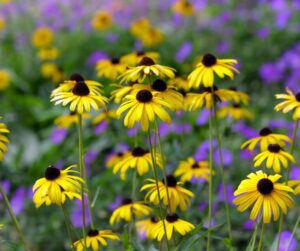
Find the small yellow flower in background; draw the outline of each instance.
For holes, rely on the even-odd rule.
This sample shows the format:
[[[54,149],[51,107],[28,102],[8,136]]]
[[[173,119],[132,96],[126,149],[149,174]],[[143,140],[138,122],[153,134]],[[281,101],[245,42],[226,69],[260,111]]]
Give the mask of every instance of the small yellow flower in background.
[[[109,122],[113,119],[117,119],[116,110],[107,110],[105,111],[106,110],[102,111],[97,115],[93,118],[92,123],[95,125],[100,123],[104,121]]]
[[[215,55],[209,54],[205,54],[203,57],[201,62],[196,65],[196,69],[190,73],[188,77],[189,83],[189,87],[192,88],[198,88],[202,85],[205,87],[210,87],[214,85],[214,73],[216,73],[218,77],[223,78],[226,76],[230,77],[232,80],[234,77],[234,73],[239,73],[239,71],[233,65],[237,64],[237,60],[233,59],[219,59],[214,56]]]
[[[32,37],[32,44],[37,48],[44,48],[49,46],[52,44],[54,35],[50,28],[46,27],[42,27],[37,29],[36,29]]]
[[[143,220],[141,220],[136,223],[136,227],[138,232],[141,236],[146,236],[146,238],[150,239],[154,239],[153,234],[153,230],[158,224],[159,220],[154,216],[151,217],[151,218]]]
[[[151,25],[148,19],[144,18],[142,18],[133,22],[132,23],[130,29],[130,33],[131,31],[132,35],[138,38],[142,36],[144,32],[148,30],[151,26]]]
[[[155,52],[148,51],[150,52],[144,51],[136,51],[138,52],[133,52],[125,55],[121,57],[120,61],[124,64],[130,66],[134,66],[138,65],[140,61],[141,61],[143,57],[148,57],[152,59],[153,61],[157,62],[160,56],[159,53]]]
[[[43,48],[38,51],[38,55],[39,59],[44,60],[53,60],[57,59],[57,58],[59,55],[59,50],[56,48]]]
[[[269,144],[267,150],[266,150],[262,152],[255,156],[254,161],[254,167],[259,167],[262,163],[262,162],[266,161],[266,167],[269,168],[273,168],[274,172],[279,173],[280,173],[281,169],[281,164],[284,168],[288,168],[289,164],[289,162],[295,163],[296,162],[293,156],[287,152],[283,151],[283,150],[279,144]]]
[[[186,210],[188,205],[190,205],[190,199],[194,197],[194,194],[190,191],[180,186],[183,184],[181,182],[177,182],[176,178],[172,175],[167,175],[167,187],[165,184],[164,179],[158,183],[160,194],[161,199],[164,205],[169,205],[168,196],[169,193],[170,204],[170,208],[171,212],[175,212],[178,206],[182,212]],[[140,191],[148,190],[144,200],[148,200],[155,205],[159,205],[159,201],[158,192],[156,186],[156,181],[153,179],[145,179],[150,182],[150,183],[143,186]],[[168,188],[168,194],[166,193]]]
[[[280,211],[286,214],[288,208],[292,208],[294,203],[288,192],[294,193],[294,190],[290,187],[286,185],[277,182],[281,177],[281,175],[268,175],[261,171],[257,171],[256,173],[252,173],[247,176],[249,178],[242,181],[237,189],[233,194],[238,197],[234,199],[233,203],[238,206],[237,210],[241,212],[245,211],[247,209],[252,205],[254,206],[251,211],[250,218],[253,221],[257,219],[258,215],[262,214],[264,223],[269,223],[273,214],[274,221],[278,220],[280,215]]]
[[[174,78],[175,74],[174,75],[175,69],[157,64],[150,58],[148,57],[143,57],[142,59],[136,67],[131,67],[124,72],[124,73],[120,75],[121,83],[126,81],[130,82],[130,81],[134,82],[139,81],[137,82],[142,82],[147,78],[151,77],[162,78]]]
[[[253,151],[257,144],[260,144],[260,148],[262,152],[263,151],[267,149],[270,144],[278,144],[282,147],[284,147],[286,142],[290,143],[291,141],[291,139],[287,136],[283,134],[274,134],[270,128],[266,127],[262,129],[261,129],[259,133],[259,136],[246,141],[246,142],[242,144],[241,149],[246,148],[251,151]]]
[[[222,119],[227,117],[231,118],[235,120],[253,120],[254,118],[254,114],[246,108],[244,107],[242,107],[238,104],[232,104],[234,105],[230,105],[224,106],[219,108],[217,112],[217,116]]]
[[[71,125],[79,123],[78,122],[78,116],[76,112],[70,112],[69,114],[61,115],[57,117],[54,121],[54,124],[61,128],[69,128]],[[87,113],[82,114],[82,116],[83,119],[87,119],[91,118],[91,115]]]
[[[108,12],[103,10],[99,10],[94,16],[91,22],[91,26],[96,30],[102,31],[106,30],[111,26],[113,22],[113,18],[111,14],[111,13]]]
[[[278,99],[282,99],[286,100],[282,102],[275,106],[275,109],[278,113],[278,111],[282,111],[284,113],[290,112],[290,111],[294,110],[293,115],[293,120],[295,120],[300,119],[300,92],[299,92],[294,95],[292,91],[288,88],[286,90],[287,94],[277,94],[274,96]]]
[[[141,147],[135,147],[131,152],[127,152],[122,156],[122,160],[114,165],[113,168],[113,173],[115,174],[120,171],[120,176],[122,180],[125,180],[125,175],[129,168],[135,168],[138,174],[141,176],[148,172],[149,171],[149,167],[153,167],[153,164],[151,155],[149,151],[144,149]],[[162,168],[162,158],[160,154],[156,153],[155,157],[155,161],[158,167]]]
[[[171,122],[171,118],[169,114],[165,111],[163,107],[167,107],[167,108],[171,109],[170,105],[162,99],[158,97],[156,92],[152,92],[147,89],[138,90],[126,96],[124,100],[120,106],[117,110],[117,115],[119,119],[123,113],[127,110],[128,111],[124,119],[124,125],[130,128],[132,128],[135,124],[140,122],[142,127],[142,131],[147,131],[149,127],[149,123],[154,121],[156,116],[160,118],[163,121],[169,123]]]
[[[143,33],[139,38],[142,42],[145,47],[153,47],[158,45],[162,42],[164,38],[163,33],[157,28],[151,27]]]
[[[6,19],[2,16],[0,14],[0,31],[4,30],[6,26]]]
[[[96,66],[97,74],[98,77],[105,77],[108,79],[112,80],[116,80],[120,75],[126,71],[126,69],[127,65],[122,63],[119,58],[114,58],[110,59],[103,59],[97,62]]]
[[[120,220],[124,220],[128,222],[130,222],[133,218],[134,217],[141,218],[141,217],[150,215],[152,213],[152,209],[143,202],[138,202],[140,201],[134,202],[129,198],[125,198],[127,199],[124,199],[121,206],[114,210],[110,218],[109,223],[112,225],[119,222]]]
[[[176,213],[169,213],[164,220],[160,220],[157,225],[152,231],[152,232],[151,236],[158,241],[161,241],[165,235],[164,226],[165,224],[166,229],[167,239],[169,240],[171,239],[174,232],[176,232],[182,236],[186,235],[189,232],[195,228],[195,226],[189,222],[184,220],[180,219]]]
[[[210,174],[209,163],[206,161],[199,161],[197,162],[191,157],[184,161],[180,161],[178,168],[174,171],[174,176],[179,177],[181,182],[184,182],[196,180],[202,180],[209,181]],[[211,174],[214,175],[214,172]]]
[[[81,178],[71,174],[78,174],[80,173],[72,168],[78,167],[76,165],[72,165],[67,168],[63,170],[61,170],[53,166],[50,166],[46,169],[44,178],[41,178],[36,181],[33,187],[34,197],[33,195],[33,200],[37,208],[44,204],[49,205],[52,203],[59,205],[63,205],[66,199],[67,198],[71,199],[76,198],[81,199],[80,192],[81,187],[84,182]]]
[[[6,90],[10,85],[11,81],[11,77],[10,73],[6,70],[1,70],[0,68],[0,91]]]
[[[88,232],[86,237],[82,239],[75,242],[74,241],[74,245],[76,249],[76,251],[80,251],[84,250],[84,245],[86,242],[86,248],[90,248],[94,251],[99,251],[100,245],[105,246],[107,246],[107,240],[105,239],[114,240],[120,240],[119,236],[111,231],[112,230],[102,230],[90,229]]]
[[[113,85],[117,87],[117,89],[116,89],[111,92],[111,96],[110,99],[114,101],[116,103],[120,103],[125,96],[130,93],[137,87],[139,83],[137,82],[129,82],[127,86],[119,85]]]
[[[11,0],[0,0],[0,3],[3,4],[7,4],[11,3]]]
[[[173,6],[172,5],[172,10],[176,13],[180,14],[184,16],[193,16],[195,14],[195,10],[193,4],[191,3],[187,0],[177,0]]]
[[[4,123],[0,123],[0,161],[3,161],[4,157],[4,154],[8,151],[7,144],[8,142],[9,144],[9,142],[8,138],[3,134],[6,134],[10,132],[6,125]],[[0,119],[2,118],[1,116]]]
[[[64,80],[65,78],[64,71],[63,73],[62,69],[55,64],[53,63],[45,63],[41,65],[41,67],[40,71],[42,76],[46,78],[51,78],[51,81],[55,84],[56,84]]]
[[[61,104],[64,106],[70,104],[70,111],[76,111],[81,114],[85,112],[90,112],[91,107],[96,111],[105,106],[108,101],[106,97],[102,96],[102,91],[100,90],[101,84],[95,81],[88,80],[84,80],[82,76],[78,74],[73,74],[70,78],[70,80],[65,81],[51,93],[51,102],[55,102],[55,105]]]

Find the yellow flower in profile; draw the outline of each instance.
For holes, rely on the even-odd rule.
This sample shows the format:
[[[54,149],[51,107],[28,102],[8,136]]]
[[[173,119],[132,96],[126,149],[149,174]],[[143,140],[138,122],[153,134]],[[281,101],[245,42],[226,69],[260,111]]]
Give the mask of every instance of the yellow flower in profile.
[[[254,114],[246,108],[244,107],[242,107],[238,104],[232,104],[234,105],[230,105],[224,106],[219,108],[217,112],[217,116],[222,119],[228,117],[228,118],[232,118],[234,120],[250,120],[254,119]]]
[[[120,176],[122,180],[125,180],[126,172],[127,172],[129,168],[135,168],[137,172],[140,176],[142,176],[149,171],[149,167],[153,167],[153,164],[151,154],[148,150],[146,150],[141,147],[136,147],[130,152],[124,153],[124,156],[123,156],[121,161],[117,163],[113,166],[113,173],[115,174],[120,171]],[[160,154],[156,153],[155,158],[156,165],[162,168],[162,159]]]
[[[174,78],[175,74],[174,76],[175,69],[174,69],[170,67],[160,65],[155,63],[151,58],[147,57],[143,57],[142,59],[136,67],[131,67],[124,72],[124,73],[120,75],[121,83],[126,81],[139,82],[143,82],[145,79],[153,77],[160,78]]]
[[[234,72],[239,74],[239,71],[233,65],[237,64],[237,60],[233,59],[219,59],[214,56],[215,55],[209,54],[205,54],[203,57],[201,62],[196,65],[196,69],[190,73],[188,77],[189,83],[189,87],[192,88],[197,88],[201,86],[202,85],[204,85],[204,87],[210,87],[214,85],[214,73],[216,73],[218,77],[223,78],[226,76],[230,77],[232,80],[234,77]]]
[[[184,16],[193,16],[195,14],[195,10],[193,4],[191,3],[187,0],[177,0],[173,6],[172,7],[173,11],[176,13],[180,14]]]
[[[139,235],[144,236],[149,239],[154,239],[153,234],[153,229],[157,226],[159,221],[156,217],[152,216],[153,217],[143,220],[141,220],[136,223],[136,227],[139,234]]]
[[[150,52],[144,51],[137,51],[125,55],[121,57],[120,61],[124,64],[130,66],[134,66],[138,65],[140,61],[141,61],[143,57],[148,57],[152,59],[153,61],[157,62],[159,58],[159,53],[155,52],[148,51]]]
[[[79,194],[81,187],[84,182],[81,178],[71,174],[79,174],[79,172],[73,169],[77,165],[72,165],[67,168],[63,170],[61,170],[53,166],[50,166],[46,169],[44,178],[41,178],[36,181],[33,187],[34,197],[33,195],[33,200],[37,208],[38,207],[45,203],[48,205],[52,203],[59,205],[62,205],[65,201],[66,197],[73,198],[75,197],[80,198],[80,194]]]
[[[281,99],[286,100],[280,103],[275,106],[275,109],[278,113],[278,111],[282,111],[284,113],[290,112],[290,111],[294,110],[293,115],[293,120],[297,120],[300,119],[300,92],[299,92],[294,95],[292,91],[288,88],[286,89],[287,93],[288,94],[277,94],[274,96],[278,99]]]
[[[195,226],[189,222],[181,219],[179,217],[176,213],[169,213],[164,220],[160,220],[157,225],[152,231],[152,232],[151,236],[158,241],[161,241],[165,235],[164,224],[166,228],[166,236],[168,240],[172,240],[171,239],[173,235],[175,231],[176,232],[182,236],[186,235],[189,232],[195,228]]]
[[[37,29],[36,29],[32,37],[32,44],[37,48],[44,48],[49,46],[52,44],[54,35],[53,36],[53,32],[47,27],[41,27]]]
[[[85,249],[84,245],[85,245],[86,242],[86,248],[90,248],[94,251],[99,251],[100,249],[100,245],[105,246],[107,246],[107,240],[105,239],[114,240],[120,240],[119,236],[111,231],[112,230],[101,230],[91,229],[87,232],[87,236],[84,238],[77,241],[73,244],[76,249],[76,251],[81,251]]]
[[[289,186],[294,189],[296,195],[299,195],[300,193],[300,180],[291,180],[289,181],[288,182],[288,186]]]
[[[116,110],[106,110],[102,111],[97,115],[93,118],[92,122],[95,126],[96,125],[104,121],[109,122],[113,119],[117,119]]]
[[[111,216],[109,221],[110,225],[117,223],[121,220],[126,220],[124,221],[130,222],[133,218],[134,217],[141,218],[141,217],[150,215],[152,213],[152,209],[149,207],[143,202],[134,202],[129,198],[125,198],[127,199],[124,199],[121,206],[114,210]]]
[[[119,58],[114,58],[110,59],[103,59],[97,62],[96,66],[97,74],[98,77],[103,77],[103,76],[111,80],[116,80],[120,75],[126,71],[126,68],[127,66],[121,62]]]
[[[176,89],[181,90],[181,89],[185,91],[186,92],[188,92],[190,90],[189,85],[187,79],[180,77],[175,77],[175,78],[168,81],[168,85],[169,83],[170,85],[175,87]]]
[[[186,211],[188,205],[190,205],[190,199],[194,197],[194,194],[190,191],[180,186],[183,184],[181,182],[177,182],[176,178],[172,175],[167,175],[166,180],[167,178],[167,187],[164,182],[164,179],[158,183],[160,194],[161,199],[164,205],[169,205],[168,196],[169,193],[170,204],[170,208],[171,212],[175,212],[178,206],[182,211]],[[143,186],[140,190],[141,191],[149,190],[148,191],[145,197],[145,200],[148,200],[155,205],[159,205],[159,200],[158,193],[156,185],[156,181],[153,179],[145,179],[151,183]]]
[[[281,210],[285,215],[287,213],[287,209],[293,207],[293,200],[288,193],[289,192],[294,193],[294,190],[290,187],[286,185],[277,182],[281,177],[281,175],[268,175],[261,171],[257,171],[256,173],[252,173],[247,176],[249,178],[242,181],[233,195],[239,196],[233,200],[233,203],[238,206],[237,210],[241,212],[245,211],[247,209],[252,205],[254,206],[251,211],[250,218],[253,221],[257,219],[258,215],[262,214],[264,224],[265,223],[270,223],[272,215],[275,222],[279,219],[280,214]]]
[[[9,142],[8,138],[3,134],[6,134],[10,132],[6,125],[4,123],[0,123],[0,161],[3,161],[4,158],[4,154],[7,153],[8,149],[7,147],[7,143],[9,143]],[[1,120],[1,116],[0,118]]]
[[[111,14],[108,11],[100,10],[94,16],[91,22],[91,26],[96,30],[102,31],[106,30],[111,26],[113,22],[113,18]]]
[[[51,102],[55,102],[55,105],[61,104],[64,106],[70,104],[70,111],[76,111],[81,114],[85,112],[90,112],[91,107],[96,111],[105,106],[108,101],[106,97],[102,96],[102,91],[100,90],[101,84],[95,81],[88,80],[84,80],[82,76],[78,74],[74,74],[69,78],[71,79],[64,82],[51,93]]]
[[[163,34],[159,29],[152,27],[151,27],[143,33],[139,38],[142,42],[144,46],[149,47],[153,47],[158,45],[162,42],[164,38]]]
[[[249,103],[249,97],[246,93],[239,91],[238,91],[236,87],[231,87],[228,89],[234,93],[234,95],[232,95],[232,98],[235,103],[243,103],[244,105],[248,105]]]
[[[179,177],[181,182],[194,181],[200,180],[209,181],[210,175],[209,163],[206,161],[199,161],[197,162],[191,157],[184,161],[180,161],[178,168],[174,171],[174,176]],[[213,176],[214,174],[214,170],[212,174]]]
[[[111,92],[111,96],[110,99],[114,101],[116,103],[120,103],[125,96],[130,93],[138,86],[138,82],[129,82],[127,86],[119,85],[114,85],[118,88]]]
[[[79,123],[78,122],[78,116],[76,112],[71,112],[68,114],[66,114],[58,116],[54,121],[54,124],[61,128],[69,128],[71,125]],[[82,116],[83,119],[87,119],[91,118],[91,115],[87,113],[82,114]]]
[[[269,144],[267,150],[266,150],[262,152],[255,156],[254,161],[254,167],[259,167],[265,160],[266,162],[266,167],[269,168],[273,168],[273,169],[276,173],[280,173],[281,169],[281,164],[284,168],[288,168],[289,164],[289,162],[295,163],[296,162],[293,156],[287,152],[283,151],[283,150],[279,144]]]
[[[259,133],[259,136],[246,141],[246,142],[242,144],[241,149],[246,148],[251,151],[253,151],[257,144],[260,143],[260,149],[263,151],[267,149],[270,144],[278,144],[282,147],[286,146],[284,142],[291,142],[291,139],[287,136],[283,134],[274,134],[270,128],[266,127],[262,129],[261,129]]]
[[[6,90],[10,85],[11,80],[11,76],[9,72],[6,70],[0,70],[0,91]]]
[[[124,160],[124,159],[127,155],[128,157],[127,152],[124,152],[120,151],[116,153],[108,157],[108,158],[105,163],[105,166],[108,168],[113,168],[115,165]]]
[[[165,111],[163,107],[167,107],[167,108],[171,109],[170,105],[162,99],[158,97],[156,92],[152,92],[147,89],[143,89],[141,90],[137,90],[131,94],[127,95],[123,102],[117,110],[117,115],[119,119],[123,113],[127,110],[128,111],[124,119],[124,125],[130,128],[132,128],[136,123],[140,122],[142,127],[142,131],[147,131],[149,127],[149,123],[154,121],[155,117],[159,117],[163,121],[169,123],[171,122],[171,118],[169,114]]]
[[[53,60],[57,59],[57,58],[59,55],[59,51],[58,49],[53,47],[54,48],[43,48],[39,50],[38,55],[39,59],[44,60]]]
[[[5,29],[6,25],[6,19],[2,16],[0,14],[0,32]]]

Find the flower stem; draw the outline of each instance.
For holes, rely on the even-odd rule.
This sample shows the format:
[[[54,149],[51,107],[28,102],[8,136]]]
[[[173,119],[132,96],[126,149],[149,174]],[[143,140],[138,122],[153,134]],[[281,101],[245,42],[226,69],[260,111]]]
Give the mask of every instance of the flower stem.
[[[70,227],[68,218],[66,210],[64,206],[65,205],[61,205],[62,210],[64,215],[65,223],[67,230],[68,236],[70,240],[71,244],[73,250],[75,251],[75,248],[73,242],[71,231],[71,227]]]
[[[289,248],[292,241],[293,237],[295,234],[298,227],[298,226],[300,219],[300,215],[298,215],[296,223],[293,229],[292,234],[287,243],[285,251],[289,251]]]
[[[217,115],[217,110],[215,102],[213,102],[213,110],[216,129],[217,138],[218,152],[219,152],[220,164],[221,176],[223,188],[223,193],[225,202],[225,206],[227,222],[228,232],[230,243],[232,242],[231,226],[230,211],[228,200],[225,177],[224,166],[223,158],[222,154],[221,145],[221,139],[219,127],[219,123]]]
[[[18,233],[21,240],[22,241],[25,248],[25,250],[29,251],[30,250],[28,246],[24,235],[22,231],[19,223],[12,209],[9,201],[7,197],[1,184],[0,185],[0,192],[1,194],[8,211],[14,223],[16,229]]]
[[[263,221],[262,223],[262,227],[260,237],[259,243],[257,251],[261,251],[263,242],[265,225]]]

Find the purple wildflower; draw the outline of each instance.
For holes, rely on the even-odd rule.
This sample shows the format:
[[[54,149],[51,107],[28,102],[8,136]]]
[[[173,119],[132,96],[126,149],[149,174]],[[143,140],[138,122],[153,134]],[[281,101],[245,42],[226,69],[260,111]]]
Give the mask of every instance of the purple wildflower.
[[[56,145],[61,143],[62,142],[63,142],[67,135],[68,131],[66,128],[63,128],[55,127],[51,133],[50,138],[51,142]]]

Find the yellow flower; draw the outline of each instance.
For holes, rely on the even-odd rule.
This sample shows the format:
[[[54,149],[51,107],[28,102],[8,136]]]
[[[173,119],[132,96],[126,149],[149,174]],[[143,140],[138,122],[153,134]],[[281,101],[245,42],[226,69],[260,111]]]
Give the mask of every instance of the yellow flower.
[[[6,146],[9,142],[8,138],[4,135],[3,134],[9,133],[9,131],[7,127],[4,123],[0,123],[0,160],[1,162],[4,158],[4,155],[8,150],[7,146]],[[0,118],[1,120],[1,116]]]
[[[195,10],[193,5],[187,0],[177,0],[173,6],[172,8],[174,12],[180,14],[184,16],[193,16],[195,14]]]
[[[0,0],[0,3],[3,4],[7,4],[11,3],[11,0]]]
[[[286,100],[282,102],[275,106],[275,109],[277,112],[282,110],[283,113],[286,113],[290,111],[294,110],[293,115],[293,119],[296,120],[300,119],[300,92],[295,94],[294,96],[293,92],[289,89],[287,88],[286,90],[288,94],[277,94],[275,95],[277,99],[282,99]]]
[[[233,91],[234,95],[232,95],[233,101],[236,103],[242,103],[246,105],[250,104],[249,103],[249,97],[246,93],[239,91],[238,91],[236,87],[230,87],[229,90],[232,91]]]
[[[144,149],[141,147],[136,147],[130,152],[124,153],[124,156],[123,156],[121,161],[117,163],[113,166],[113,173],[115,174],[120,171],[120,175],[122,180],[125,180],[125,175],[129,168],[135,168],[138,174],[141,176],[143,175],[149,171],[149,167],[153,166],[151,155],[149,151]],[[161,168],[162,168],[162,159],[160,154],[156,153],[155,157],[155,161],[157,165]]]
[[[0,70],[0,91],[6,90],[10,85],[11,79],[10,73],[6,70]]]
[[[4,30],[6,26],[6,19],[2,16],[0,16],[0,31]]]
[[[185,235],[193,229],[195,228],[195,226],[187,221],[180,219],[176,213],[169,213],[164,220],[160,220],[157,225],[152,231],[152,235],[154,239],[155,239],[160,242],[165,235],[164,224],[166,228],[167,239],[169,240],[171,239],[174,232],[176,232],[183,236]]]
[[[78,122],[78,116],[76,112],[70,112],[69,114],[61,115],[57,117],[54,121],[54,124],[61,128],[68,128],[73,124],[77,124]],[[82,118],[84,119],[88,119],[92,116],[91,115],[87,113],[83,113],[85,114],[82,114]]]
[[[209,163],[206,161],[199,161],[197,162],[191,157],[186,160],[188,161],[180,161],[178,168],[174,171],[174,176],[179,177],[181,182],[186,182],[188,181],[201,179],[207,181],[209,181],[210,174]],[[214,175],[214,172],[211,174]]]
[[[247,176],[249,178],[242,181],[237,189],[234,193],[235,196],[239,196],[232,202],[239,207],[236,209],[241,212],[245,211],[247,209],[252,205],[253,205],[250,216],[250,220],[256,220],[259,214],[262,214],[264,223],[269,223],[273,214],[274,221],[278,221],[280,214],[280,210],[285,214],[287,213],[287,209],[293,207],[293,200],[288,193],[289,192],[294,193],[293,189],[286,185],[277,182],[281,177],[281,175],[269,175],[269,176],[261,171],[257,171],[256,173],[252,173]]]
[[[172,175],[167,175],[167,186],[165,186],[164,179],[158,183],[160,194],[161,199],[164,205],[169,205],[168,196],[169,195],[170,202],[170,208],[171,212],[175,212],[178,206],[182,211],[186,210],[188,205],[190,205],[190,198],[194,198],[194,194],[190,191],[182,187],[181,186],[182,182],[177,182],[176,178]],[[151,183],[143,186],[140,191],[148,190],[144,200],[148,200],[155,205],[159,205],[159,201],[158,192],[156,186],[156,181],[153,179],[145,179]]]
[[[133,202],[131,199],[128,198],[124,199],[121,206],[114,210],[111,217],[110,218],[109,223],[112,225],[119,222],[120,220],[124,220],[128,222],[132,220],[133,216],[139,218],[150,215],[152,213],[152,209],[146,205],[142,202]]]
[[[288,136],[281,134],[274,134],[270,128],[266,127],[262,129],[261,129],[259,133],[259,136],[246,141],[246,142],[242,144],[241,149],[246,148],[251,151],[255,148],[258,143],[260,143],[260,147],[262,151],[266,150],[267,149],[269,144],[278,144],[282,147],[286,146],[284,142],[291,142],[291,140]]]
[[[135,21],[131,24],[130,31],[134,36],[138,38],[142,36],[144,32],[148,30],[151,26],[149,20],[145,18],[141,18],[141,19]]]
[[[278,144],[269,144],[267,150],[266,150],[262,152],[255,156],[254,161],[254,167],[259,167],[262,163],[262,162],[266,160],[266,167],[269,168],[273,168],[273,169],[276,173],[280,173],[281,168],[281,164],[284,168],[288,168],[289,164],[289,162],[295,163],[296,162],[293,156],[290,154],[282,150],[281,146]]]
[[[124,158],[128,156],[127,153],[128,152],[120,152],[122,151],[118,152],[112,155],[106,160],[105,164],[107,168],[113,168],[115,165],[124,160]]]
[[[81,114],[85,112],[90,112],[91,107],[96,111],[100,109],[101,107],[105,107],[105,103],[108,102],[108,99],[102,95],[102,91],[98,88],[103,85],[97,82],[89,80],[85,80],[81,75],[77,74],[73,74],[69,80],[62,83],[59,87],[52,91],[51,96],[51,102],[55,102],[55,105],[61,104],[64,106],[70,104],[70,111],[76,111]]]
[[[171,118],[167,112],[162,108],[163,106],[171,109],[170,105],[166,102],[157,96],[157,92],[152,92],[146,89],[138,90],[126,96],[126,99],[120,106],[117,110],[117,115],[119,119],[123,113],[127,110],[128,111],[124,119],[124,125],[130,128],[132,128],[136,123],[140,122],[142,127],[142,131],[147,131],[149,127],[149,123],[155,120],[156,115],[163,121],[169,123],[171,122]]]
[[[56,48],[43,48],[41,49],[40,49],[38,53],[38,57],[42,60],[55,60],[59,55],[59,50]]]
[[[159,53],[155,52],[150,52],[152,51],[147,52],[143,51],[139,51],[131,53],[130,53],[121,57],[120,61],[124,64],[130,66],[136,66],[141,61],[143,57],[148,57],[152,59],[153,61],[157,62],[159,58]]]
[[[111,80],[116,80],[119,76],[121,74],[125,72],[127,66],[121,62],[119,58],[114,58],[110,59],[105,59],[98,61],[96,66],[97,74],[98,77],[102,77],[103,76]]]
[[[236,120],[241,120],[245,119],[247,120],[251,120],[254,118],[254,114],[247,109],[243,107],[242,107],[238,104],[234,104],[232,105],[224,106],[218,109],[217,114],[218,117],[220,118],[224,118],[228,117],[233,119]]]
[[[102,31],[106,30],[111,26],[113,22],[113,18],[111,14],[108,12],[103,10],[99,10],[94,16],[91,22],[91,26],[96,30]]]
[[[192,88],[197,88],[201,86],[202,85],[204,85],[204,87],[210,87],[214,85],[214,73],[215,73],[219,76],[217,77],[223,78],[226,76],[230,77],[232,80],[234,77],[234,72],[239,73],[239,72],[233,65],[237,64],[237,60],[233,59],[219,59],[214,56],[215,55],[209,54],[205,54],[203,57],[201,62],[197,64],[196,69],[190,73],[188,77],[189,83],[189,87]]]
[[[53,41],[53,33],[49,28],[45,27],[40,27],[42,28],[38,28],[34,33],[32,37],[32,44],[37,48],[43,48],[47,47],[51,45]]]
[[[54,166],[50,166],[46,169],[44,178],[41,178],[36,181],[33,187],[34,197],[33,195],[33,200],[37,208],[41,206],[44,202],[46,205],[50,205],[52,203],[59,205],[62,205],[65,201],[66,197],[72,199],[75,197],[80,198],[79,192],[84,181],[79,177],[71,174],[73,173],[78,174],[79,172],[72,169],[77,165],[72,165],[67,168],[63,170],[60,170]]]
[[[84,245],[86,242],[86,248],[90,248],[94,251],[99,251],[100,245],[105,246],[107,246],[107,240],[105,239],[116,240],[120,240],[119,236],[111,231],[112,230],[102,230],[90,229],[88,232],[86,237],[75,242],[74,241],[74,245],[76,249],[76,251],[81,251],[85,249]]]
[[[64,80],[65,78],[65,76],[61,68],[56,65],[57,64],[49,63],[45,63],[41,65],[41,69],[40,70],[43,77],[47,78],[51,78],[52,82],[56,84]]]
[[[137,82],[131,82],[127,84],[129,85],[128,86],[118,85],[114,85],[118,88],[111,92],[111,96],[110,99],[114,101],[116,103],[120,103],[125,96],[130,93],[138,86],[139,86]]]
[[[300,193],[300,180],[291,180],[289,181],[288,182],[288,186],[289,186],[294,189],[296,195],[299,195]]]
[[[116,110],[107,110],[105,111],[101,111],[98,115],[97,114],[94,118],[92,122],[95,125],[100,123],[104,121],[109,122],[112,120],[110,119],[117,119]]]
[[[149,239],[153,239],[153,230],[158,224],[159,220],[155,217],[154,216],[148,219],[142,220],[141,220],[136,223],[136,227],[139,234],[143,236],[145,236]]]
[[[145,79],[153,77],[162,78],[174,78],[175,74],[174,76],[175,69],[174,69],[170,67],[160,65],[155,63],[151,58],[147,57],[143,57],[138,66],[134,67],[131,67],[122,74],[120,75],[121,83],[126,81],[139,82],[143,82]]]
[[[176,77],[176,78],[169,80],[168,83],[169,84],[180,90],[181,89],[185,91],[186,92],[188,92],[190,90],[189,85],[187,79],[180,77]]]
[[[158,45],[162,42],[164,38],[163,34],[159,29],[152,27],[151,27],[143,32],[139,38],[142,42],[144,46],[149,47],[153,47]]]

